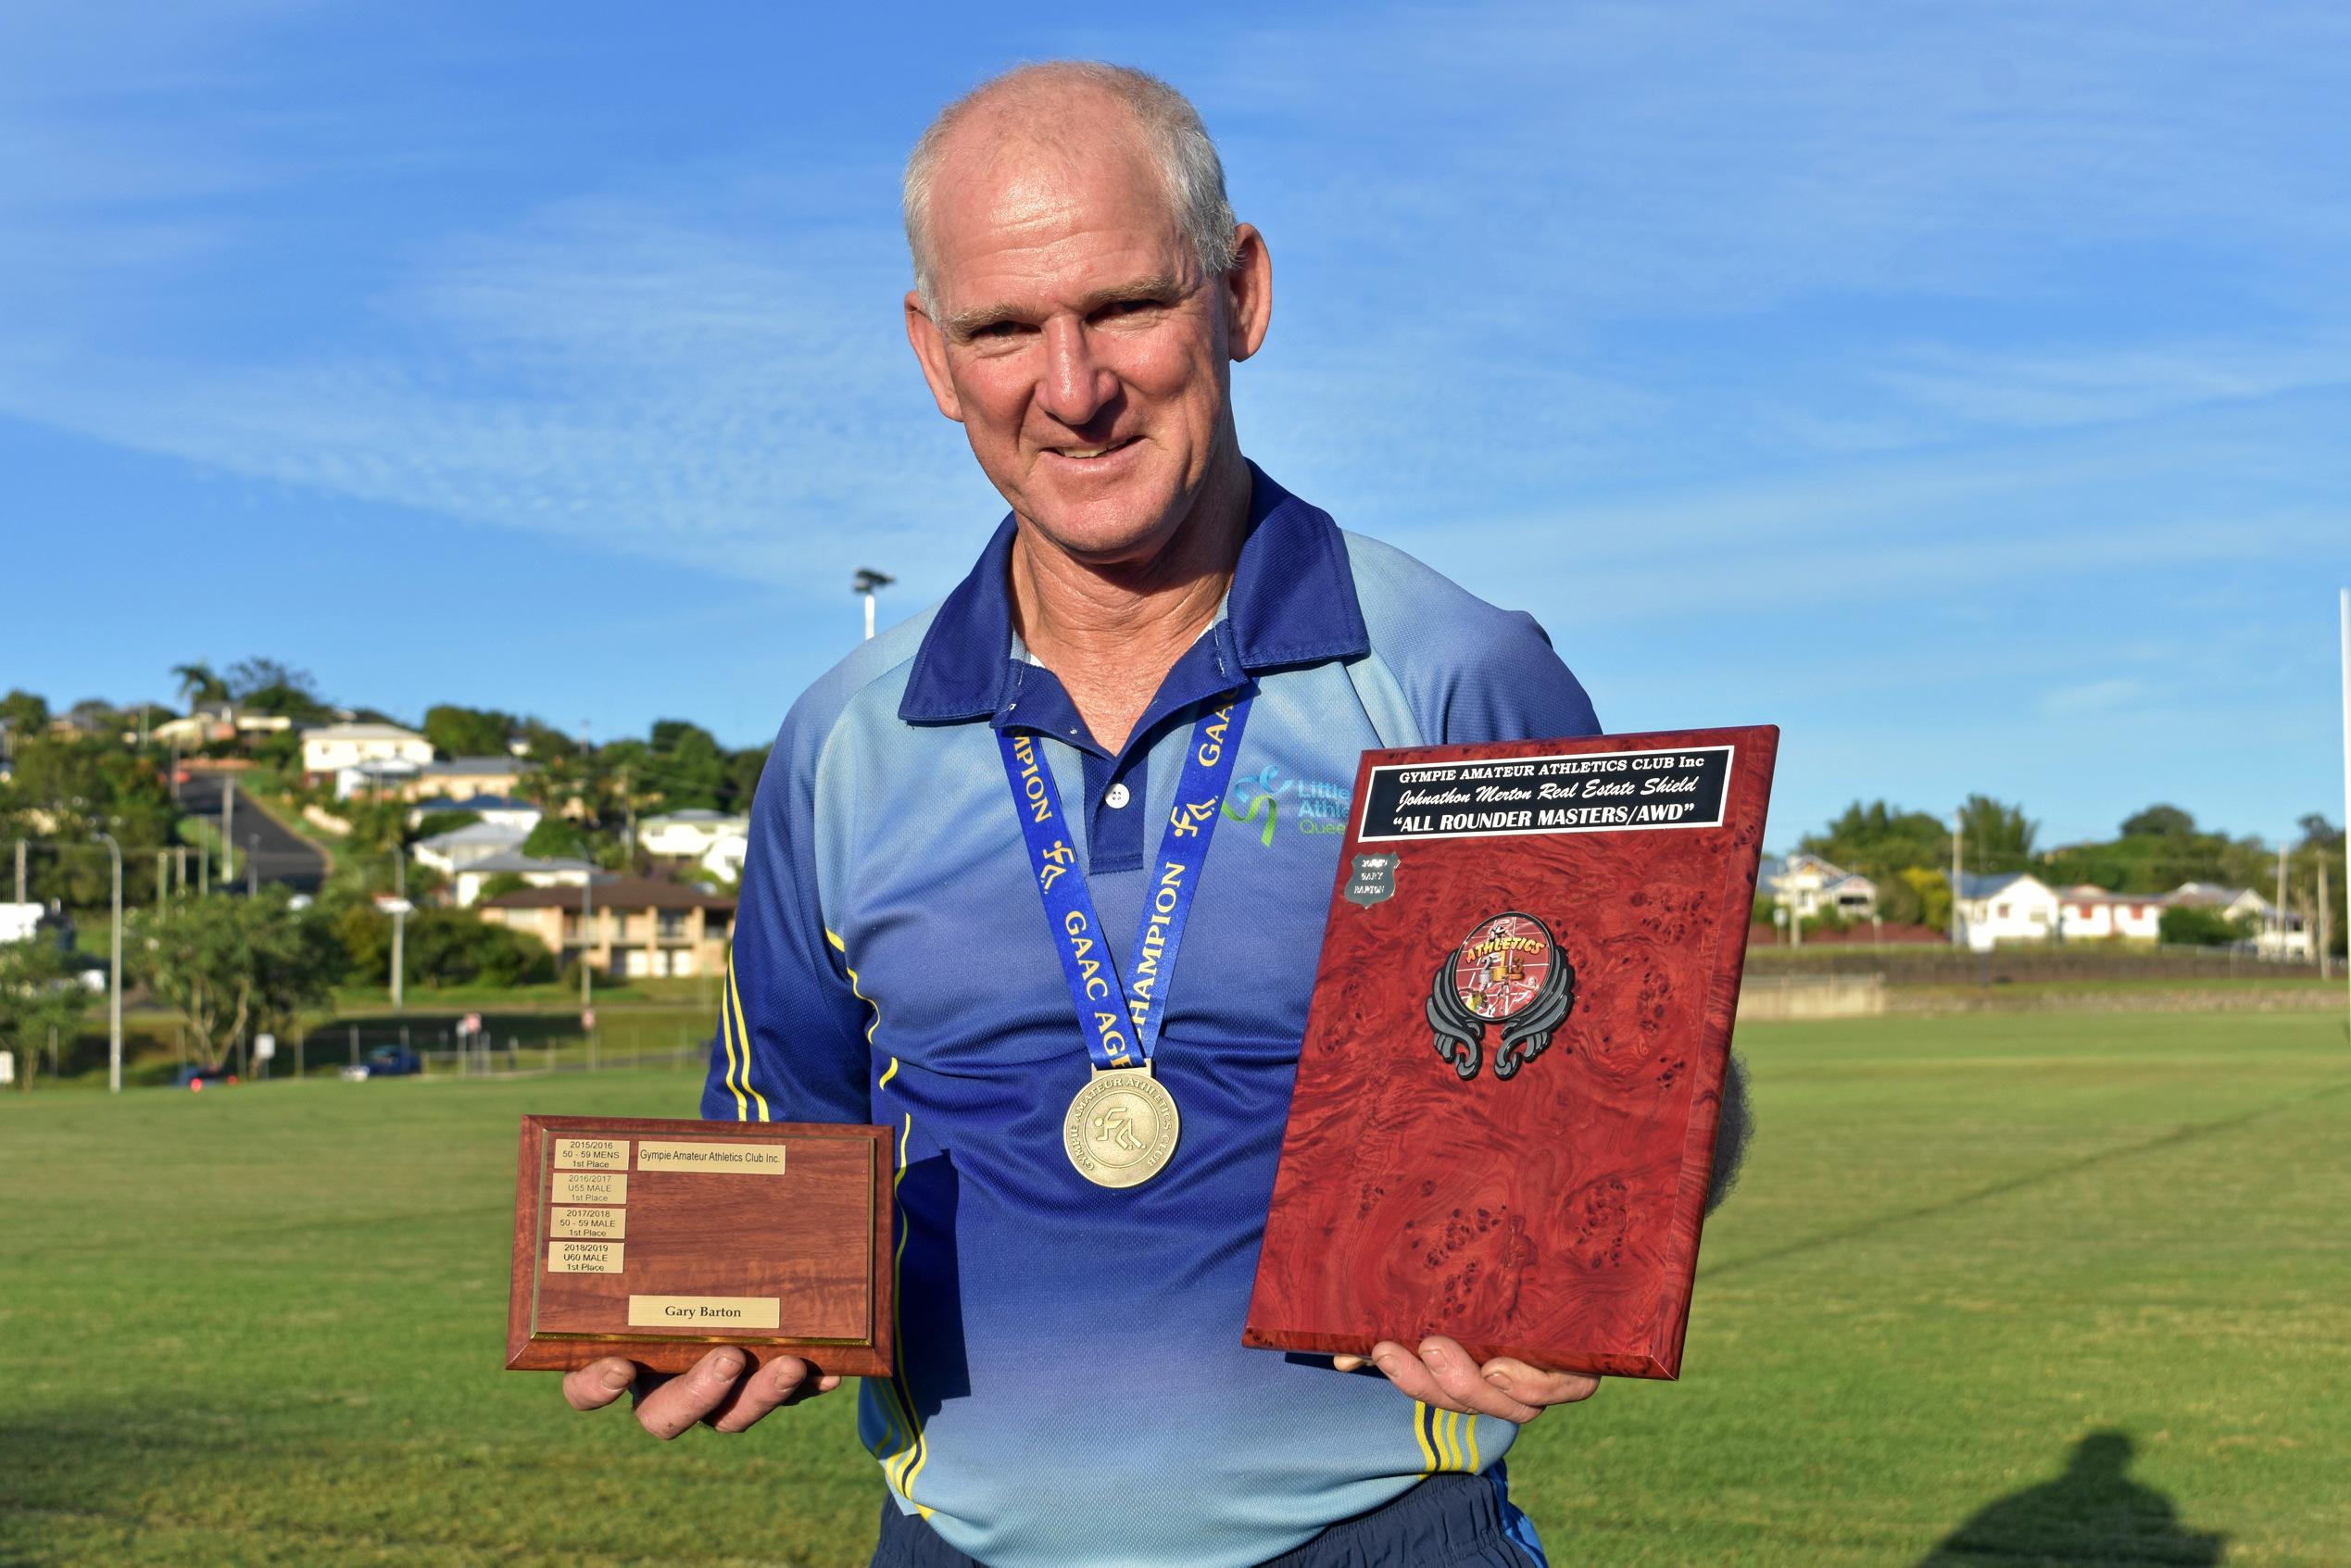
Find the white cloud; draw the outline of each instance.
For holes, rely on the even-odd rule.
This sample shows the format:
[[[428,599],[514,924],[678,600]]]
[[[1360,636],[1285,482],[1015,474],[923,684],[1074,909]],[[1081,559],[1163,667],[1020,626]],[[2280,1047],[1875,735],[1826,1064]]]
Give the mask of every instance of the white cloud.
[[[2135,678],[2115,677],[2062,685],[2043,692],[2038,703],[2043,716],[2056,718],[2111,710],[2132,703],[2146,692],[2144,684]]]

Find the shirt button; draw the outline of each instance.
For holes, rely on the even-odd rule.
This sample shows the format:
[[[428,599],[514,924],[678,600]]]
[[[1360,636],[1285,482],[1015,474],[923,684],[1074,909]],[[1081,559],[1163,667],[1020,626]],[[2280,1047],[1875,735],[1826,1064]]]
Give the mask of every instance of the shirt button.
[[[1131,797],[1129,790],[1124,783],[1113,783],[1106,792],[1103,798],[1106,806],[1113,809],[1123,809],[1129,801]]]

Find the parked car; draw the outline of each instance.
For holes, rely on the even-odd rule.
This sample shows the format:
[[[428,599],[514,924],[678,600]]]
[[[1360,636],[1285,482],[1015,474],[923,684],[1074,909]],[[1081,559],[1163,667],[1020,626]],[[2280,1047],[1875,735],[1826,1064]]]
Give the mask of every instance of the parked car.
[[[236,1075],[222,1065],[182,1065],[175,1074],[174,1086],[198,1090],[207,1085],[236,1084]]]
[[[373,1077],[386,1077],[420,1074],[422,1071],[421,1058],[409,1047],[386,1045],[371,1048],[361,1064],[344,1068],[341,1074],[346,1080],[358,1081]]]

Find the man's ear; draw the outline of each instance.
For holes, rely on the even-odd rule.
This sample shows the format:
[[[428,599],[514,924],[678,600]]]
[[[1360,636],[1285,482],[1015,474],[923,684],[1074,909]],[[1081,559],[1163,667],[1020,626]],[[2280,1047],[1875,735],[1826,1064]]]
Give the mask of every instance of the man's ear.
[[[1264,237],[1251,224],[1237,224],[1234,264],[1224,278],[1230,329],[1230,355],[1235,362],[1248,359],[1261,348],[1269,327],[1272,307],[1272,272],[1270,257]]]
[[[944,417],[959,423],[962,422],[959,398],[949,374],[944,335],[924,311],[919,295],[911,290],[903,298],[907,335],[938,409]]]

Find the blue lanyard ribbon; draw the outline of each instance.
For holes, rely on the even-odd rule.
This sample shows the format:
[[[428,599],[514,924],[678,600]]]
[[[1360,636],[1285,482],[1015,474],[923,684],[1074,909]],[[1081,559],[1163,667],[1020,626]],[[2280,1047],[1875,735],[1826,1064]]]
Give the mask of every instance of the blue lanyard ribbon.
[[[1036,734],[1024,731],[998,734],[1006,772],[1040,895],[1090,1057],[1098,1070],[1141,1067],[1151,1060],[1163,1024],[1176,956],[1236,761],[1251,698],[1242,695],[1203,716],[1194,728],[1132,954],[1123,972],[1115,967],[1085,872],[1069,842],[1059,792]]]

